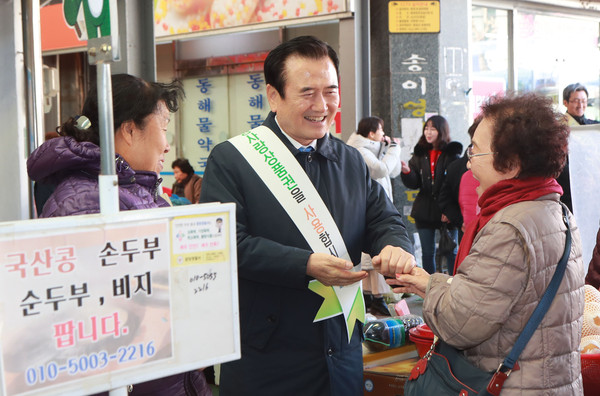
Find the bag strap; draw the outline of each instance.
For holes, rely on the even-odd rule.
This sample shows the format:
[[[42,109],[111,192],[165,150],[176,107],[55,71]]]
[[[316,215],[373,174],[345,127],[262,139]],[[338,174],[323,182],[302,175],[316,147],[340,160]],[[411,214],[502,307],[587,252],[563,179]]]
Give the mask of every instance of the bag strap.
[[[493,395],[499,395],[501,389],[504,382],[511,372],[515,365],[518,358],[539,325],[541,321],[547,312],[556,294],[565,272],[570,254],[572,240],[568,215],[568,211],[565,205],[561,203],[563,215],[563,220],[567,228],[566,233],[566,238],[565,249],[549,285],[520,335],[514,345],[510,353],[500,365],[489,384],[487,390]]]

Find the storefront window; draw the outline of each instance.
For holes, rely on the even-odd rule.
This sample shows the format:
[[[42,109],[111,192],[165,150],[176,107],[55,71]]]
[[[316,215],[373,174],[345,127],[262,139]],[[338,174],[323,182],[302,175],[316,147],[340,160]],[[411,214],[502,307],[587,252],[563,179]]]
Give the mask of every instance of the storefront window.
[[[478,109],[483,101],[489,96],[499,92],[504,92],[509,89],[508,84],[509,77],[508,18],[508,11],[499,9],[474,6],[472,16],[472,44],[471,48],[472,70],[472,93],[475,98],[475,108]]]
[[[476,110],[487,96],[515,88],[518,92],[533,91],[552,97],[559,111],[564,112],[566,110],[562,103],[562,91],[568,84],[579,82],[587,87],[589,94],[586,116],[592,119],[600,119],[600,101],[598,68],[600,64],[600,51],[598,47],[599,23],[595,20],[564,15],[537,13],[517,8],[512,12],[502,9],[480,6],[472,6],[472,86]],[[509,32],[510,21],[514,23],[514,47],[510,47]],[[511,87],[510,70],[515,70],[514,80],[516,85]],[[513,58],[516,65],[510,63]]]
[[[561,111],[565,111],[562,98],[562,92],[565,86],[572,83],[579,82],[587,87],[589,94],[589,102],[586,117],[598,119],[598,97],[600,54],[598,47],[599,26],[597,21],[525,12],[519,12],[517,16],[515,47],[515,58],[517,66],[518,91],[535,91],[552,97]]]

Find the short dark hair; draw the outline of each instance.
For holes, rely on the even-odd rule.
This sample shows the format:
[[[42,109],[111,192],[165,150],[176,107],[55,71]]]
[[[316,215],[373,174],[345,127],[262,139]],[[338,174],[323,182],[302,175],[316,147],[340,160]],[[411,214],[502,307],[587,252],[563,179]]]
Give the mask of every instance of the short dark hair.
[[[183,84],[177,80],[167,84],[154,82],[147,82],[140,78],[127,74],[117,74],[112,76],[113,125],[115,133],[122,124],[127,121],[132,121],[142,130],[144,126],[145,118],[156,110],[159,102],[163,101],[170,112],[176,112],[178,108],[178,101],[184,97]],[[88,141],[99,145],[99,117],[97,88],[95,83],[88,92],[82,111],[82,115],[88,118],[91,124],[89,128],[85,129],[77,128],[75,117],[71,117],[57,129],[63,135],[71,136],[78,141]]]
[[[431,122],[433,127],[438,131],[438,137],[436,141],[436,145],[439,150],[443,149],[450,141],[450,132],[449,125],[446,119],[442,116],[438,115],[434,115],[427,119],[427,121],[423,124],[422,135],[419,140],[417,144],[427,150],[432,149],[434,145],[427,142],[424,133],[426,127],[429,122]]]
[[[178,159],[174,160],[171,167],[173,168],[178,167],[181,171],[189,176],[189,175],[193,175],[195,172],[192,166],[187,159],[183,158],[176,158]]]
[[[495,152],[493,165],[496,170],[503,172],[513,169],[516,165],[520,166],[520,172],[517,178],[522,179],[533,177],[557,177],[563,169],[567,159],[568,147],[569,127],[563,120],[563,115],[554,110],[552,99],[548,97],[533,93],[527,93],[520,95],[513,93],[509,93],[504,96],[492,96],[482,107],[482,116],[492,122],[492,145],[491,149]]]
[[[384,124],[383,120],[375,115],[370,117],[366,117],[360,120],[357,129],[357,133],[363,137],[367,137],[371,131],[376,132],[380,125],[383,129]]]
[[[579,83],[573,83],[564,88],[563,93],[563,100],[569,102],[571,94],[574,92],[579,91],[583,91],[586,93],[586,97],[590,97],[589,96],[588,92],[585,86]]]
[[[326,57],[330,58],[335,68],[339,80],[339,59],[334,49],[325,42],[313,36],[300,36],[281,44],[269,52],[264,63],[264,71],[266,83],[274,87],[282,98],[285,98],[285,85],[287,77],[285,73],[286,60],[290,57],[294,55],[305,58],[313,59],[317,60]]]

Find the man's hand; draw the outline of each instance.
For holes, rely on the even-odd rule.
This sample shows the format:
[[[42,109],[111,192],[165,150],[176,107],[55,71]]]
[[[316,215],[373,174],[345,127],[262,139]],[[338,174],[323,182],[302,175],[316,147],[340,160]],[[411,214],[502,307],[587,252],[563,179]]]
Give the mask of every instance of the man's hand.
[[[382,249],[379,255],[372,258],[372,263],[375,270],[376,270],[385,276],[390,276],[394,277],[398,274],[406,273],[410,273],[416,265],[415,257],[401,248],[388,245]]]
[[[394,293],[414,293],[424,298],[430,275],[423,269],[415,266],[410,273],[398,274],[395,279],[386,279],[386,283],[392,286]]]
[[[346,286],[362,280],[367,277],[367,271],[352,272],[353,264],[350,262],[342,259],[325,253],[314,253],[310,255],[307,265],[307,275],[316,279],[326,286]]]

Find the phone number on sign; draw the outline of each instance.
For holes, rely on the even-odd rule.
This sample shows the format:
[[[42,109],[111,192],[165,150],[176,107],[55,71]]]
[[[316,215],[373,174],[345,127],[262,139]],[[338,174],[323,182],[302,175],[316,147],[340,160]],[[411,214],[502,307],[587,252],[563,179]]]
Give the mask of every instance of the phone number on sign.
[[[44,365],[28,368],[26,372],[26,383],[31,386],[36,384],[55,380],[60,374],[65,373],[69,375],[74,375],[104,368],[111,362],[115,361],[121,364],[153,356],[156,352],[153,340],[145,344],[130,345],[125,347],[121,347],[113,354],[109,354],[105,351],[83,355],[69,359],[65,364],[60,365],[52,361]]]

